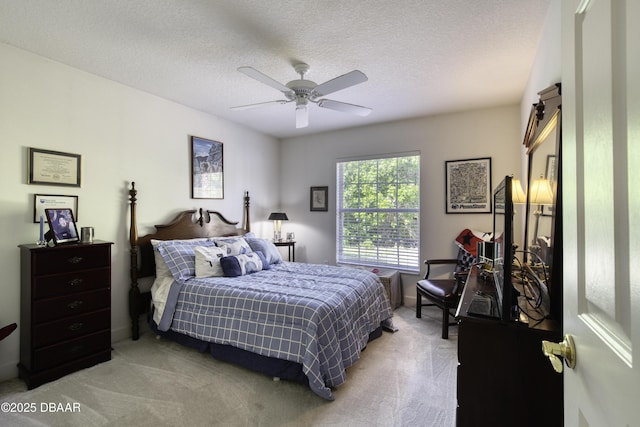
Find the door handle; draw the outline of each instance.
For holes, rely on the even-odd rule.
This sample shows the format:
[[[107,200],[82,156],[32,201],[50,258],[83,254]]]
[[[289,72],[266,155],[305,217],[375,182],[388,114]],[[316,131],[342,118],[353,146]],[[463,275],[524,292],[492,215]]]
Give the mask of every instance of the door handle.
[[[555,343],[544,340],[542,342],[542,350],[544,355],[548,357],[554,370],[559,373],[563,373],[563,364],[561,358],[563,359],[568,367],[572,369],[576,367],[576,351],[574,341],[572,336],[566,333],[563,341],[559,343]]]

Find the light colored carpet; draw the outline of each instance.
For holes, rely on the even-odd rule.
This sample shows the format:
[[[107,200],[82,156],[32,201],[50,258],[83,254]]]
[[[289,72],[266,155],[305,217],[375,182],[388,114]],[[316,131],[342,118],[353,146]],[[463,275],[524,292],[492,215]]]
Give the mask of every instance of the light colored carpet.
[[[27,392],[24,382],[17,379],[0,383],[0,400],[4,407],[0,414],[0,426],[213,426],[454,426],[456,401],[457,327],[450,328],[450,340],[440,339],[440,311],[432,308],[423,309],[423,319],[416,319],[414,308],[400,307],[395,311],[394,323],[400,329],[396,334],[384,333],[382,337],[370,343],[358,362],[348,370],[346,383],[334,389],[335,402],[325,401],[303,385],[274,379],[214,359],[210,356],[165,340],[158,340],[148,331],[137,341],[127,340],[115,343],[111,361],[75,373]],[[43,411],[43,404],[59,404],[79,407],[79,412],[66,413]],[[7,402],[15,409],[29,405],[37,407],[34,413],[6,413]]]

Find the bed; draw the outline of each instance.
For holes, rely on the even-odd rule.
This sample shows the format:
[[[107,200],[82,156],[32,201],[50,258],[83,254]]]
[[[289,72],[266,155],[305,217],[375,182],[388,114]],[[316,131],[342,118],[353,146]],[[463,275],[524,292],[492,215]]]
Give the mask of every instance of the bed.
[[[307,384],[312,391],[324,399],[334,400],[332,389],[346,381],[346,369],[356,362],[369,341],[380,336],[382,329],[393,330],[391,307],[384,287],[376,275],[366,270],[286,261],[282,260],[276,247],[268,240],[257,237],[250,231],[249,194],[244,195],[243,225],[228,220],[219,212],[200,210],[181,211],[169,224],[155,226],[156,232],[139,237],[136,223],[137,191],[133,182],[129,194],[131,214],[130,230],[131,285],[129,293],[129,305],[132,322],[132,339],[138,340],[140,315],[147,312],[151,329],[158,334],[204,352],[210,352],[214,358],[231,362],[270,376]],[[140,291],[139,280],[145,277],[153,277],[153,284],[148,292]]]

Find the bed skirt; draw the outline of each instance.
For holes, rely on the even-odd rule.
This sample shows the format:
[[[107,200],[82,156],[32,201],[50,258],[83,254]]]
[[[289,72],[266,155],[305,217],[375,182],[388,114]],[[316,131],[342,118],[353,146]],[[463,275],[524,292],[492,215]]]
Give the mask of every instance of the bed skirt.
[[[265,356],[228,345],[206,342],[171,330],[165,331],[159,331],[151,315],[150,328],[156,335],[173,341],[177,343],[197,350],[202,353],[209,352],[213,358],[234,364],[259,373],[269,376],[300,383],[308,386],[308,378],[303,372],[301,363],[294,362]],[[368,342],[378,338],[382,335],[382,326],[380,326],[369,334]]]

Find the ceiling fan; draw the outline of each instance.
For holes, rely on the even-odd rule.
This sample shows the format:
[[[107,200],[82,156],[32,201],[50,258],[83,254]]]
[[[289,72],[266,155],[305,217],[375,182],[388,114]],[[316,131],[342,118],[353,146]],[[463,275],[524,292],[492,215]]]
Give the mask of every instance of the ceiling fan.
[[[296,103],[296,128],[303,128],[308,126],[309,120],[309,114],[308,109],[309,103],[313,103],[321,107],[362,116],[366,116],[371,112],[371,108],[322,98],[324,96],[369,80],[361,71],[355,70],[318,85],[314,82],[304,78],[310,67],[304,63],[294,65],[295,71],[300,75],[300,79],[293,80],[284,85],[259,71],[251,67],[245,66],[238,68],[240,72],[282,92],[286,99],[265,102],[235,107],[230,108],[234,110],[245,110],[275,104]]]

